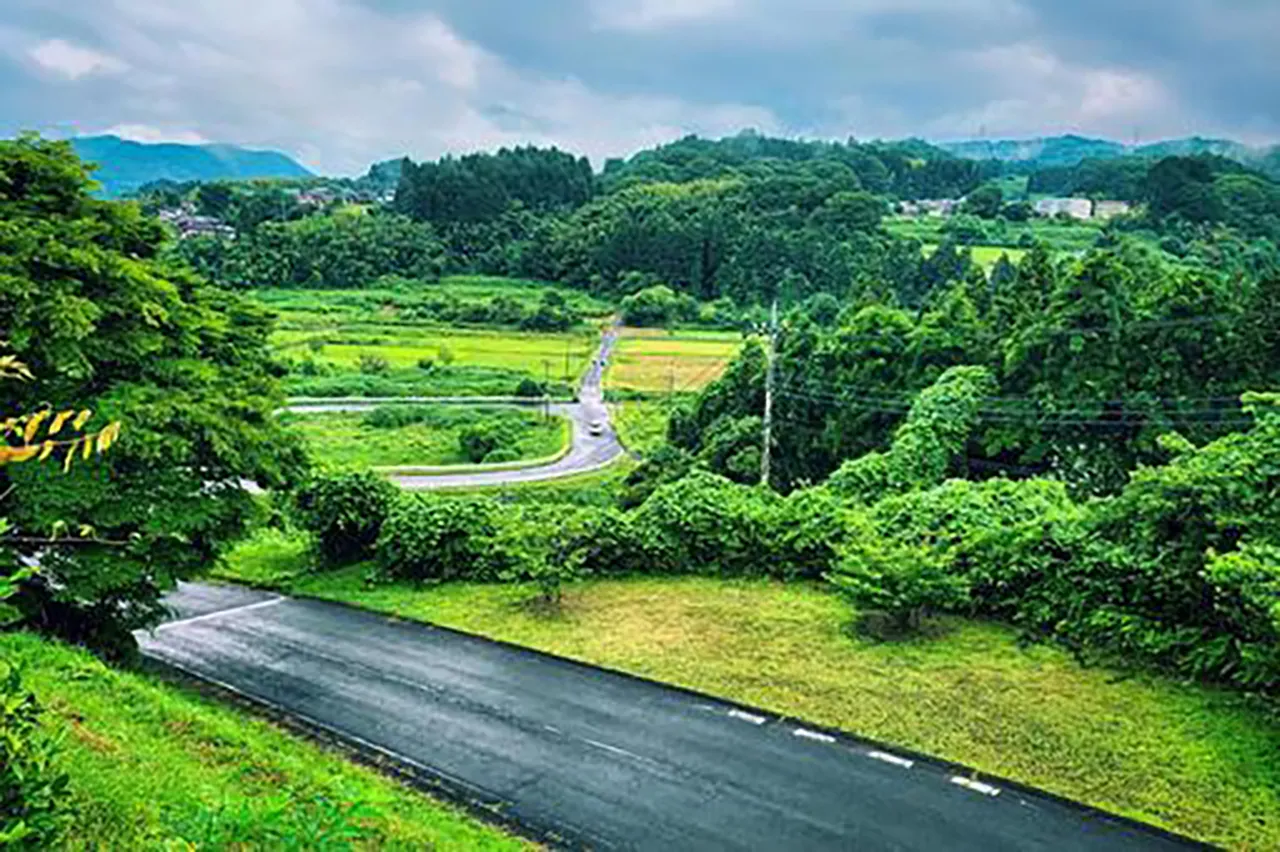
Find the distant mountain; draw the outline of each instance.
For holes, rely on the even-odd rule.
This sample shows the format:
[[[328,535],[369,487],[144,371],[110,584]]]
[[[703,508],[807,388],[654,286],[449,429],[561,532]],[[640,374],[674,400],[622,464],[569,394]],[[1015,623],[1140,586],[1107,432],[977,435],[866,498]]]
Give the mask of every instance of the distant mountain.
[[[108,135],[72,139],[73,147],[82,159],[99,165],[94,177],[103,185],[105,194],[110,197],[122,196],[150,182],[165,179],[177,182],[228,179],[282,178],[311,178],[312,173],[289,157],[278,152],[248,150],[228,145],[192,145],[172,143],[151,144],[131,141]]]
[[[1112,141],[1065,134],[1065,136],[1017,140],[970,140],[955,142],[935,143],[937,147],[959,157],[977,160],[993,159],[1008,162],[1025,163],[1038,168],[1073,166],[1090,159],[1104,160],[1128,156],[1155,158],[1209,154],[1220,155],[1277,175],[1280,146],[1269,149],[1251,148],[1235,141],[1198,137],[1170,140],[1144,145],[1130,146]]]
[[[937,147],[959,157],[967,159],[984,160],[991,159],[1014,162],[1032,162],[1043,167],[1074,165],[1086,159],[1110,159],[1124,155],[1128,151],[1124,145],[1109,141],[1069,135],[1056,137],[1019,140],[974,140],[946,143],[935,143]]]

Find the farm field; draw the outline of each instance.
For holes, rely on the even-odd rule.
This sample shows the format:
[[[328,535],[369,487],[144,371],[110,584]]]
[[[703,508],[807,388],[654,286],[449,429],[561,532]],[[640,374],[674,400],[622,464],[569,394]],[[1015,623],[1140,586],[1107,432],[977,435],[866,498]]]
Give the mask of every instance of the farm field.
[[[513,462],[542,459],[556,455],[568,446],[570,434],[569,422],[557,416],[547,420],[537,408],[481,408],[410,405],[379,408],[367,413],[288,413],[281,420],[301,436],[312,459],[322,464],[358,468],[410,466],[449,466],[479,463],[487,460],[468,457],[460,441],[466,430],[483,429],[498,437],[500,462]]]
[[[679,330],[673,333],[664,330],[623,328],[611,367],[606,378],[606,388],[610,390],[661,394],[699,390],[719,377],[743,345],[743,337],[737,332],[694,331]]]
[[[996,246],[972,246],[967,247],[974,262],[990,273],[1002,256],[1007,256],[1010,262],[1016,264],[1029,252],[1025,249],[1000,247]],[[936,252],[939,246],[934,243],[923,246],[922,251],[926,257]]]
[[[291,396],[510,396],[523,380],[547,384],[552,395],[569,398],[599,344],[601,317],[611,313],[611,306],[579,292],[533,282],[478,276],[458,276],[430,284],[360,291],[271,289],[256,291],[260,300],[280,316],[272,340],[279,356],[291,369],[285,387]],[[513,310],[533,310],[547,293],[556,293],[585,320],[566,331],[526,331],[513,326],[472,326],[462,322],[439,322],[429,300],[450,299],[470,305],[485,305],[498,298],[523,306]]]
[[[1101,230],[1099,225],[1079,222],[1067,223],[1043,220],[1035,220],[1027,223],[1006,222],[1003,226],[996,223],[984,223],[986,237],[982,245],[1026,248],[1024,241],[1028,239],[1039,241],[1053,251],[1072,252],[1085,251],[1093,247]],[[920,217],[892,217],[885,220],[884,228],[896,237],[916,239],[926,244],[940,244],[944,238],[942,230],[948,220],[941,217],[924,216]]]
[[[24,680],[48,711],[48,726],[64,735],[61,765],[72,777],[66,796],[73,814],[66,848],[175,849],[428,848],[502,850],[531,849],[533,845],[500,832],[350,760],[346,756],[290,734],[266,722],[155,677],[110,669],[87,652],[21,632],[0,635],[0,657],[23,668]]]
[[[1219,844],[1242,848],[1275,848],[1280,842],[1280,732],[1265,712],[1239,696],[1172,680],[1080,665],[1069,653],[1051,646],[1022,647],[1012,627],[960,618],[940,619],[925,636],[893,643],[855,637],[846,603],[826,588],[809,584],[685,577],[587,581],[568,588],[561,613],[551,615],[520,605],[536,594],[532,586],[453,583],[426,588],[409,584],[367,586],[364,567],[314,574],[299,540],[272,534],[233,555],[223,575],[451,627],[671,683],[936,755]]]
[[[610,404],[612,421],[619,438],[628,451],[644,457],[659,449],[665,442],[670,414],[670,406],[667,400],[649,399],[624,399]]]

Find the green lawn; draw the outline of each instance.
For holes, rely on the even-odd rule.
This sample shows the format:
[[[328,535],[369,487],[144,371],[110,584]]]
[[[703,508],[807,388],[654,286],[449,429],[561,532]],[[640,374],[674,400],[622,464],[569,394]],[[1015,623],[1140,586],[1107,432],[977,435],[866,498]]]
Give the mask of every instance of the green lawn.
[[[972,246],[968,248],[974,262],[989,272],[994,268],[1002,256],[1007,256],[1010,262],[1015,264],[1019,263],[1028,252],[1026,249],[1008,248],[997,246]],[[936,252],[939,246],[932,244],[926,244],[923,248],[923,252],[926,257]]]
[[[77,849],[420,849],[519,849],[532,847],[333,752],[232,708],[211,702],[188,690],[146,676],[113,670],[84,652],[26,634],[0,635],[0,657],[24,668],[24,680],[49,710],[48,723],[65,734],[63,764],[71,776],[70,798],[76,817],[65,846]]]
[[[1236,695],[1153,677],[1121,675],[1106,668],[1085,668],[1057,647],[1020,647],[1014,631],[1001,625],[952,619],[941,636],[902,643],[878,643],[851,636],[847,606],[821,586],[690,578],[587,582],[568,590],[563,614],[552,618],[520,605],[533,590],[512,585],[365,586],[363,568],[323,574],[297,574],[307,568],[301,545],[284,537],[255,543],[256,552],[237,554],[227,573],[309,595],[354,603],[404,618],[428,621],[647,676],[947,758],[1211,842],[1243,849],[1280,849],[1280,724]]]
[[[1080,222],[1063,222],[1036,219],[1026,223],[1006,222],[1003,227],[993,222],[985,223],[986,242],[989,246],[1019,247],[1022,240],[1028,236],[1044,244],[1051,250],[1063,252],[1081,252],[1093,247],[1102,227],[1098,223]],[[920,217],[892,217],[885,220],[885,227],[892,235],[905,239],[915,239],[927,244],[939,244],[943,238],[942,229],[948,220],[941,217],[924,216]]]
[[[318,462],[347,467],[446,466],[475,463],[464,456],[459,439],[462,432],[468,427],[486,424],[503,430],[512,437],[507,447],[515,453],[515,461],[543,459],[557,455],[567,447],[570,439],[570,424],[565,418],[557,417],[547,420],[538,409],[505,407],[492,409],[437,405],[400,407],[400,412],[417,421],[383,429],[370,424],[378,422],[361,413],[284,414],[281,420],[301,436],[312,458]]]

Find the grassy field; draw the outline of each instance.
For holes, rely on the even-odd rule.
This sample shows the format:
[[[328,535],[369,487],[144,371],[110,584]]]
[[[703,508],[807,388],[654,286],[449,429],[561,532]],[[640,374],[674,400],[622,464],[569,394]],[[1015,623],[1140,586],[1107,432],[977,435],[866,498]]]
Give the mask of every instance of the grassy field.
[[[1018,264],[1028,252],[1026,249],[1010,248],[995,246],[973,246],[968,247],[974,262],[989,272],[994,268],[1002,256],[1007,256],[1010,262]],[[928,244],[923,247],[923,253],[926,257],[936,252],[939,246],[935,244]]]
[[[987,238],[985,242],[992,246],[1019,247],[1021,240],[1028,235],[1053,250],[1065,252],[1084,252],[1093,246],[1100,232],[1099,224],[1079,222],[1067,223],[1044,220],[1035,220],[1025,223],[1007,222],[1003,228],[989,222],[986,227]],[[924,216],[920,217],[892,217],[885,220],[885,227],[893,236],[916,239],[926,244],[939,244],[943,238],[942,229],[947,220],[941,217]]]
[[[379,426],[376,418],[359,413],[284,414],[281,420],[301,436],[312,458],[318,462],[349,467],[438,466],[473,464],[462,452],[459,437],[465,428],[486,424],[503,430],[512,437],[507,446],[516,456],[509,461],[541,459],[559,454],[570,442],[570,423],[557,416],[548,421],[539,410],[528,408],[471,408],[455,406],[415,406],[401,407],[401,412],[414,421],[399,425]]]
[[[426,588],[404,585],[366,587],[362,567],[329,574],[297,574],[307,568],[300,546],[283,537],[233,561],[231,574],[309,595],[354,603],[403,618],[425,620],[669,682],[944,757],[1211,842],[1241,849],[1275,849],[1280,840],[1280,724],[1238,696],[1158,678],[1123,675],[1107,668],[1083,668],[1069,654],[1049,646],[1020,647],[1014,630],[998,625],[956,619],[945,621],[943,635],[901,643],[877,643],[852,636],[848,608],[821,586],[692,578],[586,582],[569,590],[561,616],[540,615],[522,605],[534,592],[518,586],[451,584]]]
[[[639,400],[627,399],[610,404],[612,422],[621,441],[628,451],[645,457],[660,448],[665,442],[670,415],[670,409],[666,400]]]
[[[606,385],[609,390],[657,393],[696,391],[718,378],[743,345],[743,339],[738,332],[682,331],[671,333],[662,330],[624,328],[621,332],[617,349],[606,378]]]
[[[320,746],[286,733],[270,724],[151,677],[112,670],[88,654],[26,634],[0,635],[0,657],[23,667],[25,681],[49,710],[47,721],[65,735],[63,765],[71,776],[70,800],[76,814],[66,847],[79,849],[346,849],[421,848],[497,850],[531,848],[531,844],[515,839]]]
[[[599,344],[599,325],[613,308],[583,293],[536,282],[462,275],[439,282],[398,288],[344,291],[271,289],[255,291],[255,295],[279,315],[272,341],[279,356],[292,368],[286,385],[289,394],[306,396],[511,395],[522,379],[549,381],[556,396],[569,396]],[[523,332],[513,328],[466,327],[416,319],[423,301],[445,297],[471,305],[502,296],[530,307],[554,290],[583,315],[594,319],[564,333]],[[385,361],[385,369],[370,369],[368,359]]]

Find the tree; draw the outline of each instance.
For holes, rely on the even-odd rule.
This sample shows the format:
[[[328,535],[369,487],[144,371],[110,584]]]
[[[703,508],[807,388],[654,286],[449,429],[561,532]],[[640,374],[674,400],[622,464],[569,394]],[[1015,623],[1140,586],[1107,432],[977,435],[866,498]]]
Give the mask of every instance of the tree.
[[[282,484],[302,471],[305,457],[272,415],[282,401],[268,347],[270,321],[265,311],[158,258],[165,230],[131,206],[94,200],[88,171],[67,145],[30,136],[0,144],[0,283],[0,332],[38,381],[6,384],[4,401],[10,410],[69,410],[74,402],[101,418],[84,425],[128,420],[123,439],[101,466],[73,466],[65,476],[46,466],[6,465],[0,472],[0,492],[16,487],[5,510],[13,537],[44,541],[59,526],[93,525],[97,535],[85,545],[51,551],[20,541],[14,549],[25,556],[40,554],[41,574],[23,581],[14,602],[26,622],[120,652],[132,647],[131,629],[153,623],[161,616],[160,596],[177,581],[207,569],[243,530],[252,514],[252,502],[239,483],[248,478],[269,485]]]
[[[967,196],[961,208],[962,212],[984,219],[994,219],[999,216],[1003,207],[1004,199],[1003,191],[998,185],[989,183],[978,188]]]

